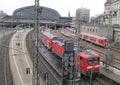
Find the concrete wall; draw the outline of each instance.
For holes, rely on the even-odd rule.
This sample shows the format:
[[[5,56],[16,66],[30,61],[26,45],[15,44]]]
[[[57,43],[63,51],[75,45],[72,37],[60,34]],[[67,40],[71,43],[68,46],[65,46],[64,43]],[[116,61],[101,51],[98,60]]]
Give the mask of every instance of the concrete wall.
[[[116,42],[120,42],[120,29],[114,29],[114,41]]]

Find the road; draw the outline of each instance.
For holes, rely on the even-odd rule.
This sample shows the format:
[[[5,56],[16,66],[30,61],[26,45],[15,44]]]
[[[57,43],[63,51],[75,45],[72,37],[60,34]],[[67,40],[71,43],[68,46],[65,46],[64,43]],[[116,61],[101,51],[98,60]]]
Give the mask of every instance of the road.
[[[1,67],[0,74],[0,85],[13,85],[12,77],[10,69],[9,61],[8,57],[8,53],[9,49],[7,48],[9,45],[9,41],[12,36],[14,33],[13,29],[11,29],[7,30],[9,29],[4,30],[4,29],[0,28],[0,69]],[[4,32],[3,34],[3,29],[4,31]]]
[[[25,30],[19,30],[15,33],[11,39],[9,47],[9,55],[10,65],[12,73],[14,85],[32,85],[32,65],[29,55],[28,55],[25,41],[27,33],[31,30],[29,28],[29,30],[27,29]],[[25,69],[28,68],[28,70]]]

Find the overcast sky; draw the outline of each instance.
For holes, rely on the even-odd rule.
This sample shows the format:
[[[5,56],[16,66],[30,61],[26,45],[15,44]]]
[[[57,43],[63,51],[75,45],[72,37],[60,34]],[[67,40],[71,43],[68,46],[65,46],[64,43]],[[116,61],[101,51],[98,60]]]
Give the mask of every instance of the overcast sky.
[[[68,16],[68,12],[70,11],[70,15],[73,16],[75,16],[76,9],[83,7],[86,8],[90,9],[90,15],[93,16],[100,14],[102,14],[104,11],[104,3],[107,1],[105,0],[39,0],[40,5],[42,6],[51,8],[57,10],[60,14],[62,16]],[[9,15],[13,15],[12,14],[15,9],[27,6],[30,6],[35,4],[35,2],[34,4],[35,0],[0,0],[0,11],[3,11]]]

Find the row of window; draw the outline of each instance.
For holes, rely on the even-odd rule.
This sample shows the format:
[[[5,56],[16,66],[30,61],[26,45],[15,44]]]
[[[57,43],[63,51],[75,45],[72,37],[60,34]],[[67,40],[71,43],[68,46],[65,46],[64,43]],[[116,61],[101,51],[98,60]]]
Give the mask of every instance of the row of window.
[[[18,17],[23,18],[21,17],[25,18],[29,18],[34,17],[34,11],[32,10],[33,11],[29,10],[24,10],[22,11],[16,12],[15,16]],[[59,15],[58,16],[55,12],[54,14],[54,11],[49,10],[45,10],[46,13],[42,14],[42,18],[47,19],[58,19]]]
[[[111,5],[111,9],[119,9],[120,7],[120,3],[115,3]]]
[[[88,64],[97,63],[99,62],[99,58],[90,58],[87,60]],[[83,59],[81,56],[80,58],[81,64],[83,60]]]
[[[97,29],[89,28],[83,28],[83,31],[93,32],[97,33]]]

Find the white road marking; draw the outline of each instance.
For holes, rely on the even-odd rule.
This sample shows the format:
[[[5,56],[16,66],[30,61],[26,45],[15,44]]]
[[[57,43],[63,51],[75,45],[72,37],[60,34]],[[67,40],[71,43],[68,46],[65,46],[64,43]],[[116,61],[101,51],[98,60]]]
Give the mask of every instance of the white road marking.
[[[21,81],[22,85],[23,85],[23,81],[18,68],[15,58],[15,56],[13,56],[14,61],[15,65],[16,68]],[[13,48],[12,50],[13,55],[14,53]],[[13,42],[12,43],[12,49],[13,47]],[[13,41],[13,37],[12,40]]]
[[[33,73],[30,67],[30,65],[27,58],[27,54],[25,54],[25,57],[27,64],[31,71],[30,70],[31,74]],[[22,43],[24,44],[25,40],[24,42],[24,39]],[[23,45],[23,47],[25,51],[25,47]]]
[[[23,82],[22,76],[20,75],[20,71],[19,70],[15,59],[15,56],[13,56],[13,58],[15,63],[15,67],[16,67],[19,76],[22,84],[22,85],[30,85],[31,84],[32,85],[32,82],[30,83],[28,82],[28,84],[26,84]],[[25,56],[25,60],[26,60],[27,64],[29,67],[31,71],[31,74],[32,74],[32,71],[30,67],[30,65],[27,59],[27,55],[25,53],[24,56]],[[12,38],[12,48],[13,48],[13,38]],[[14,52],[13,49],[12,49],[12,52],[14,54]],[[25,52],[25,47],[23,46]],[[24,40],[21,42],[24,43]],[[15,35],[13,37],[15,37]],[[23,44],[22,44],[23,45]]]

